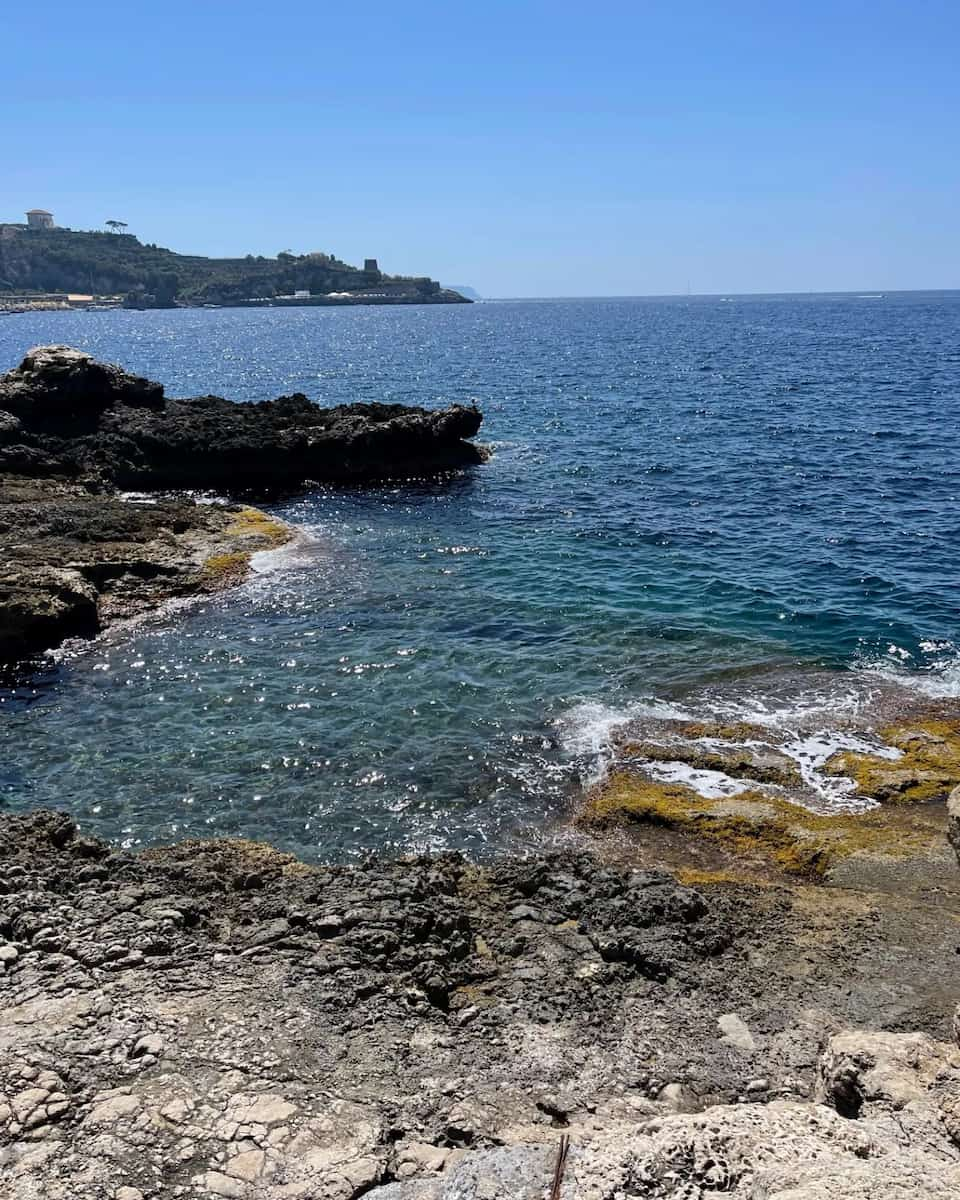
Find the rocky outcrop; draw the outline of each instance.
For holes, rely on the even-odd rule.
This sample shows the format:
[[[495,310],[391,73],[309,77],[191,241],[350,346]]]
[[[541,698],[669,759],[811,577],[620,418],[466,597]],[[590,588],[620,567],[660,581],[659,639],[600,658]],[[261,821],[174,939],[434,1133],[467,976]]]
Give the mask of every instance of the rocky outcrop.
[[[960,783],[960,726],[955,718],[927,719],[883,728],[878,732],[882,741],[896,752],[895,758],[845,751],[828,758],[824,768],[827,773],[845,776],[854,782],[858,793],[886,804],[920,802],[945,799],[950,791]]]
[[[168,600],[214,592],[243,578],[252,553],[285,543],[293,533],[287,526],[254,509],[237,505],[200,505],[189,499],[160,499],[146,503],[127,502],[112,494],[94,494],[74,483],[0,475],[0,534],[6,551],[0,567],[0,662],[21,659],[73,637],[91,637],[117,619],[135,617]]]
[[[162,386],[66,346],[33,349],[19,367],[0,378],[0,527],[5,553],[0,568],[0,661],[21,659],[70,637],[93,635],[114,619],[137,615],[167,599],[202,594],[242,579],[251,553],[285,542],[293,532],[255,509],[196,504],[189,498],[156,497],[145,503],[124,501],[119,489],[213,489],[226,494],[293,491],[320,480],[348,481],[439,472],[481,460],[480,450],[464,439],[475,435],[482,419],[478,410],[456,407],[437,412],[386,405],[366,404],[322,410],[300,394],[258,404],[236,404],[221,398],[167,400]]]
[[[805,777],[787,743],[775,744],[771,730],[743,724],[660,720],[640,738],[629,727],[613,738],[613,761],[607,773],[586,795],[577,823],[592,832],[629,828],[637,845],[650,852],[645,860],[670,861],[671,837],[682,846],[676,863],[683,877],[694,883],[720,877],[760,880],[797,876],[838,886],[881,889],[896,892],[946,892],[960,897],[960,882],[947,841],[960,844],[957,819],[943,801],[960,780],[960,725],[951,706],[930,702],[902,715],[901,720],[858,738],[864,750],[837,752]],[[846,803],[872,805],[863,811],[824,811],[824,796],[813,784],[842,783]],[[700,846],[701,869],[691,868],[687,849]]]
[[[681,835],[685,846],[701,843],[714,853],[710,863],[730,878],[791,876],[850,886],[879,887],[896,891],[929,888],[933,879],[944,889],[960,896],[960,876],[956,876],[946,843],[943,806],[920,805],[879,808],[863,813],[826,815],[814,812],[772,792],[750,788],[729,796],[704,796],[688,785],[658,782],[624,766],[613,771],[588,794],[578,822],[586,829],[599,830],[628,827],[640,840],[652,840],[656,847],[665,832]]]
[[[623,1194],[685,1200],[723,1194],[750,1200],[817,1200],[954,1195],[960,1169],[956,1105],[959,1054],[945,1043],[957,995],[955,913],[924,904],[903,924],[909,900],[883,907],[839,894],[818,908],[803,896],[767,888],[689,889],[661,871],[613,869],[582,853],[537,854],[478,867],[454,856],[312,868],[268,847],[240,841],[186,843],[136,854],[87,838],[61,813],[0,819],[0,1193],[24,1200],[210,1200],[349,1200],[364,1193],[386,1200],[544,1199],[562,1134],[572,1138],[561,1200],[611,1200]],[[862,1023],[912,1025],[915,1033],[842,1033]]]
[[[350,481],[434,473],[481,461],[481,451],[467,440],[477,434],[482,418],[478,409],[455,406],[438,411],[379,404],[359,404],[322,409],[301,393],[255,404],[238,404],[213,395],[189,400],[167,399],[161,386],[64,346],[32,349],[20,366],[0,379],[0,445],[0,472],[88,479],[126,489],[169,488],[217,489],[232,492],[292,491],[317,481]]]

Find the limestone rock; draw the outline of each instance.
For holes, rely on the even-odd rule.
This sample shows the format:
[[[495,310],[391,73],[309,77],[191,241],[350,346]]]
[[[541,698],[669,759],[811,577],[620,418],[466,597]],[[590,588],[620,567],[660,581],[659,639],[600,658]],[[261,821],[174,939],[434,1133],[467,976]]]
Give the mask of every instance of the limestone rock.
[[[947,808],[948,820],[947,835],[957,857],[960,866],[960,785],[950,793],[947,802]]]
[[[952,1066],[960,1070],[960,1054],[953,1048],[922,1033],[908,1034],[860,1031],[834,1035],[820,1059],[818,1095],[842,1114],[851,1117],[857,1116],[865,1104],[881,1103],[898,1110],[926,1098],[933,1083],[944,1069]]]
[[[719,1016],[717,1023],[722,1035],[721,1040],[726,1044],[740,1050],[751,1052],[755,1049],[755,1041],[748,1027],[740,1017],[732,1013],[728,1013]]]

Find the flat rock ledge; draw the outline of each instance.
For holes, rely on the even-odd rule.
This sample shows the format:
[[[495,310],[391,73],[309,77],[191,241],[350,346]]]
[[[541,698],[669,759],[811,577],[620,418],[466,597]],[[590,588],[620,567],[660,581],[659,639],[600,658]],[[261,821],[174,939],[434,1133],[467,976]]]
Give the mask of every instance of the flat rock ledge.
[[[214,396],[182,401],[165,398],[163,387],[70,347],[49,346],[32,349],[20,366],[0,378],[0,527],[5,551],[0,569],[0,661],[16,661],[75,636],[92,636],[117,618],[137,615],[169,599],[203,594],[241,580],[253,552],[283,544],[294,532],[251,507],[199,504],[189,497],[168,495],[171,489],[211,490],[226,495],[291,493],[321,482],[362,482],[385,477],[435,475],[482,461],[482,451],[469,441],[482,422],[479,410],[456,406],[438,412],[395,405],[362,404],[322,409],[300,394],[256,404],[239,404]],[[131,502],[124,492],[154,492]]]
[[[960,1053],[957,1049],[956,912],[877,895],[726,885],[694,890],[661,871],[610,869],[584,853],[539,854],[478,867],[454,856],[312,868],[268,847],[243,841],[193,842],[132,854],[83,836],[63,813],[0,818],[0,1194],[23,1200],[201,1200],[355,1200],[545,1200],[563,1135],[572,1143],[558,1194],[564,1200],[706,1200],[718,1194],[753,1200],[946,1200],[960,1194]]]
[[[6,552],[0,567],[0,661],[14,662],[62,643],[66,638],[94,636],[115,621],[139,616],[169,601],[211,594],[243,580],[253,553],[282,545],[294,536],[294,530],[257,509],[239,505],[198,504],[189,498],[159,498],[130,503],[117,495],[92,493],[77,483],[0,475],[0,528]]]

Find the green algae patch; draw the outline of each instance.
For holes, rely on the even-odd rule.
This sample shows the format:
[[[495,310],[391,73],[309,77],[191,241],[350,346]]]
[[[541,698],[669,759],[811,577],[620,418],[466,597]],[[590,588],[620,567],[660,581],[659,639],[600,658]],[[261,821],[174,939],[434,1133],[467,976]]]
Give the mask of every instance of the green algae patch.
[[[833,755],[824,766],[825,773],[847,777],[855,783],[857,793],[885,804],[911,804],[943,799],[960,783],[960,721],[944,720],[924,720],[904,725],[888,726],[878,732],[886,744],[900,751],[900,756],[894,760],[867,753],[844,751]]]
[[[822,879],[835,863],[856,855],[897,860],[940,852],[946,826],[934,815],[882,809],[860,814],[821,815],[760,791],[745,791],[731,797],[708,798],[683,785],[658,783],[621,769],[591,791],[579,821],[586,826],[661,826],[713,844],[731,856],[734,862],[766,861],[788,875]]]

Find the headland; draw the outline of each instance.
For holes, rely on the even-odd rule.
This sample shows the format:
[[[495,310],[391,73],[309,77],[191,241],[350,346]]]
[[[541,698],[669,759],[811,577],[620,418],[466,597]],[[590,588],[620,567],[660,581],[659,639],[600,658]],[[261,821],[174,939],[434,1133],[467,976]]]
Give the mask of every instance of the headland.
[[[425,276],[401,276],[382,273],[376,259],[367,259],[361,269],[321,250],[298,255],[286,250],[270,258],[250,254],[233,259],[181,254],[138,239],[123,228],[85,231],[56,226],[50,213],[31,213],[27,223],[0,223],[0,311],[114,307],[147,308],[243,306],[344,306],[378,304],[460,304],[472,301]]]

